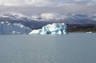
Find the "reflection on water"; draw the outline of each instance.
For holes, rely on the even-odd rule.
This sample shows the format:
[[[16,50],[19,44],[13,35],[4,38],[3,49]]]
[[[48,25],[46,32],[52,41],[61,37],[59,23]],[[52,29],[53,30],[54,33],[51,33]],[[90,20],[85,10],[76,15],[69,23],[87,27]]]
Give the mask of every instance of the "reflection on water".
[[[49,36],[45,35],[47,36],[33,35],[30,36],[26,35],[4,35],[0,36],[0,63],[96,63],[96,53],[95,55],[96,51],[96,44],[95,46],[96,42],[95,36],[96,37],[95,33],[91,34],[77,33],[73,33],[69,34],[60,36]]]

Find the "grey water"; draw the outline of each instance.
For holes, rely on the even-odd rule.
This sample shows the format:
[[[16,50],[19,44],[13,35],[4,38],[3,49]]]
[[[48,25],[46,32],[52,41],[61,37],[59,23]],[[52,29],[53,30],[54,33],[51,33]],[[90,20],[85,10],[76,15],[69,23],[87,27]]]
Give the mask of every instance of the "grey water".
[[[50,35],[0,35],[0,63],[96,63],[96,33],[90,33],[92,34],[86,33],[68,33],[70,34],[62,35],[57,35],[59,36],[53,35],[54,36]]]

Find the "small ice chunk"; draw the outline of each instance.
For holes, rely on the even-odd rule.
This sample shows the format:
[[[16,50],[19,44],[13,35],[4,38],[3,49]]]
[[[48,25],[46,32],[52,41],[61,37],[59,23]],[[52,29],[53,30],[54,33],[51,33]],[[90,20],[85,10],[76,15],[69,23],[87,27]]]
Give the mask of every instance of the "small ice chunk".
[[[39,34],[40,30],[33,30],[30,34],[29,32],[29,36],[31,34]]]
[[[88,33],[93,33],[91,32],[85,32]]]
[[[15,34],[16,32],[17,31],[12,31],[12,34]]]
[[[1,23],[2,24],[4,24],[3,20]]]
[[[12,24],[11,23],[7,23],[8,26]]]

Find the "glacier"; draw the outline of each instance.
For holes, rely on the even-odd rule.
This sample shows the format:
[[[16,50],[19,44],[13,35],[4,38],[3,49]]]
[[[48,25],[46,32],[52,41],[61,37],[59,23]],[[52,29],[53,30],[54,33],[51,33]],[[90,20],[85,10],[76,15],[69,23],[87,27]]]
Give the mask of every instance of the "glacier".
[[[47,35],[62,35],[66,34],[66,25],[63,23],[52,23],[54,24],[49,24],[43,27],[42,28],[42,29],[33,30],[28,34],[30,35],[34,34]]]
[[[31,29],[30,28],[23,25],[19,23],[11,23],[7,21],[3,22],[5,21],[1,21],[0,24],[0,34],[27,34],[33,30]]]

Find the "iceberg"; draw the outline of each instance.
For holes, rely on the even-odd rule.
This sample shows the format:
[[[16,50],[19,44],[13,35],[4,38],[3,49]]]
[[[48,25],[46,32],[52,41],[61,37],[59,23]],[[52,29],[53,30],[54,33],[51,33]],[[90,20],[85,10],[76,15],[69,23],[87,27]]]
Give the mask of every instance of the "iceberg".
[[[49,24],[43,27],[42,28],[42,29],[33,30],[28,34],[30,35],[34,34],[47,35],[47,34],[50,35],[48,34],[53,35],[62,35],[66,34],[66,25],[63,23],[52,23],[54,24]]]
[[[24,24],[16,23],[11,23],[7,21],[6,22],[2,21],[0,23],[0,34],[30,34],[28,33],[32,31],[32,29],[30,29],[30,28],[23,25]]]

